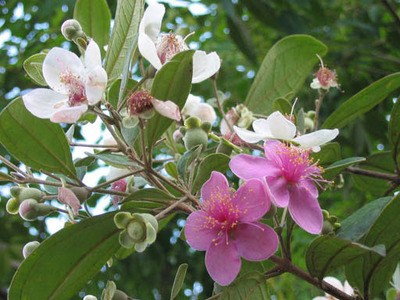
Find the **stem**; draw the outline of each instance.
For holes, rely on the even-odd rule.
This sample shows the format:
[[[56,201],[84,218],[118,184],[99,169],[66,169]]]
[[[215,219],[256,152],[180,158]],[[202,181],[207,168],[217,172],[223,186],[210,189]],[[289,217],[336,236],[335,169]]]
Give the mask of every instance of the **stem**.
[[[116,145],[105,145],[91,144],[79,143],[75,143],[71,142],[70,145],[71,146],[83,147],[100,148],[109,148],[119,150],[119,147]]]
[[[106,119],[105,119],[101,116],[100,116],[108,130],[113,137],[114,139],[117,143],[120,149],[124,154],[128,155],[129,150],[128,150],[129,148],[123,139],[121,139],[112,126],[112,125],[109,124]]]
[[[229,122],[223,109],[221,104],[219,100],[218,93],[217,85],[215,77],[213,77],[212,80],[213,88],[216,101],[218,108],[221,112],[223,118],[227,124],[231,132],[234,132],[232,124]]]
[[[0,160],[6,165],[15,171],[21,174],[26,177],[29,177],[29,175],[25,173],[25,172],[20,169],[15,165],[8,160],[2,156],[0,154]]]
[[[123,179],[129,176],[134,175],[140,173],[144,171],[144,169],[138,169],[140,170],[133,171],[123,175],[119,176],[115,178],[102,183],[94,187],[90,188],[91,193],[92,192],[95,191],[99,189],[115,182],[121,179]]]
[[[318,129],[319,119],[319,114],[323,99],[326,93],[326,91],[322,89],[320,89],[318,90],[319,94],[319,98],[316,100],[315,101],[316,108],[315,112],[314,127],[314,131]]]
[[[387,180],[399,185],[400,183],[400,175],[397,175],[380,172],[377,171],[367,170],[355,167],[349,167],[344,170],[348,172],[348,173],[366,176],[369,177]]]
[[[175,202],[174,202],[168,207],[155,216],[156,219],[158,220],[162,219],[165,215],[174,210],[174,209],[182,204],[189,198],[186,197],[184,197],[179,200]],[[195,210],[193,209],[192,208],[190,212],[192,212]],[[186,210],[187,212],[187,209]]]

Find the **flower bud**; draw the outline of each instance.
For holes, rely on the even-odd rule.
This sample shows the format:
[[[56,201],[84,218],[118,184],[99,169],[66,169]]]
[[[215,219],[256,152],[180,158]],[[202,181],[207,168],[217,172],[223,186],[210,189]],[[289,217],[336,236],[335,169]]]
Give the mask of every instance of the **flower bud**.
[[[19,213],[22,219],[29,221],[31,221],[35,220],[39,217],[42,216],[46,216],[52,212],[56,210],[56,208],[46,204],[38,203],[36,200],[32,199],[27,199],[22,202],[19,208]]]
[[[328,211],[324,210],[322,210],[323,216],[324,222],[323,220],[323,225],[321,233],[325,235],[328,234],[334,235],[334,231],[340,227],[341,226],[340,223],[337,222],[338,218],[334,215],[330,215]]]
[[[45,193],[38,189],[34,188],[16,186],[12,186],[10,190],[10,194],[19,202],[21,202],[27,199],[34,199],[40,201],[41,199],[45,194]]]
[[[10,198],[7,202],[6,207],[7,212],[10,214],[18,214],[19,206],[20,203],[14,198]]]
[[[97,297],[96,297],[92,295],[87,295],[82,299],[85,300],[97,300]]]
[[[334,228],[332,224],[332,223],[327,220],[324,220],[323,223],[321,234],[325,235],[332,234],[333,234],[334,230]]]
[[[38,247],[40,246],[40,243],[37,241],[31,241],[33,242],[28,242],[23,248],[23,257],[26,258]]]
[[[112,300],[128,300],[129,298],[127,294],[120,290],[116,290],[113,296]]]
[[[208,135],[211,130],[211,123],[207,122],[202,123],[199,118],[195,117],[191,117],[184,121],[185,126],[180,128],[181,133],[184,134],[183,140],[186,149],[189,150],[194,147],[198,145],[203,145],[203,149],[206,149],[208,142]]]
[[[85,35],[80,24],[77,20],[73,19],[69,19],[64,22],[61,27],[61,31],[63,35],[66,39],[70,41],[74,41],[74,43],[77,38],[87,39],[86,35]]]
[[[112,300],[114,295],[116,291],[116,284],[112,281],[107,281],[106,287],[103,291],[102,294],[101,299],[106,300]]]
[[[85,202],[91,195],[91,191],[90,193],[86,188],[82,187],[71,187],[70,189],[75,195],[77,197],[81,204]]]

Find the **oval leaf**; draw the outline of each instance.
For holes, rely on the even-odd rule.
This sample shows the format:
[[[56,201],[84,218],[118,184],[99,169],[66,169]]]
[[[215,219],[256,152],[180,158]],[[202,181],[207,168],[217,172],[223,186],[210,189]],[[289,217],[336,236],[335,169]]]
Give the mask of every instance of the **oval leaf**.
[[[357,164],[366,160],[365,158],[361,157],[353,157],[345,159],[336,162],[330,165],[326,168],[324,170],[323,177],[328,180],[332,179],[335,176],[343,170],[352,165]]]
[[[23,66],[29,77],[36,83],[42,86],[47,86],[47,84],[43,76],[42,72],[42,68],[43,62],[46,56],[46,54],[40,53],[41,54],[36,54],[30,57],[24,61]]]
[[[131,161],[130,160],[127,156],[123,155],[106,153],[96,154],[85,152],[86,155],[99,159],[103,161],[111,166],[118,168],[137,167],[139,165]]]
[[[188,264],[185,263],[180,265],[176,274],[172,288],[171,293],[170,299],[173,300],[177,296],[181,289],[183,285],[186,274],[187,268],[188,268]]]
[[[12,155],[23,163],[37,170],[42,170],[55,173],[62,173],[69,177],[76,178],[76,171],[72,159],[69,145],[63,130],[59,124],[52,123],[49,120],[37,118],[27,111],[22,101],[22,98],[17,98],[8,105],[0,114],[0,141],[7,150]]]

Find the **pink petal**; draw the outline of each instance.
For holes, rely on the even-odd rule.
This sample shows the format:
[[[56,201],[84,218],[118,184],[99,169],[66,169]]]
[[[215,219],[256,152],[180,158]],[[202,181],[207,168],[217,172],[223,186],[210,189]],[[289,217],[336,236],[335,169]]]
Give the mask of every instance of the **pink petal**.
[[[287,185],[287,181],[282,177],[267,177],[266,179],[269,189],[271,193],[273,203],[279,207],[284,207],[288,206],[289,200],[289,193]]]
[[[205,262],[207,270],[212,279],[222,286],[228,285],[235,279],[239,272],[241,267],[241,261],[235,245],[233,242],[226,242],[226,236],[222,236],[216,243],[211,243],[206,253]]]
[[[251,179],[245,183],[233,194],[231,202],[234,205],[236,205],[241,214],[238,219],[243,222],[252,222],[261,219],[264,214],[269,210],[271,203],[267,193],[265,189],[265,185],[261,180],[257,179]]]
[[[254,223],[240,223],[236,228],[234,232],[234,242],[237,248],[238,253],[244,258],[251,261],[256,261],[265,260],[277,251],[278,247],[278,239],[277,235],[273,229],[262,223],[256,222]]]
[[[313,184],[312,180],[303,180],[305,181],[301,181],[301,185],[305,188],[313,195],[316,197],[318,197],[318,190],[314,183]]]
[[[80,104],[82,105],[71,107],[66,107],[54,113],[50,120],[55,123],[75,123],[80,118],[83,113],[87,111],[88,107],[86,104]]]
[[[240,178],[246,180],[254,178],[262,178],[268,174],[268,168],[269,164],[267,159],[259,157],[243,154],[241,154],[236,156],[230,161],[229,165],[233,173]]]
[[[217,235],[219,231],[219,228],[213,228],[213,224],[210,221],[208,214],[202,211],[196,211],[191,213],[187,219],[184,229],[186,240],[191,247],[197,250],[204,251],[208,249],[213,240],[217,238]]]
[[[68,188],[60,187],[58,189],[58,200],[62,203],[70,206],[73,210],[75,215],[77,215],[81,206],[79,201],[75,194],[69,189]]]
[[[161,115],[174,120],[179,121],[181,120],[181,116],[179,111],[179,107],[173,102],[168,100],[169,101],[161,101],[156,99],[152,99],[151,101],[156,111],[161,114]]]
[[[219,203],[225,200],[230,198],[230,191],[229,187],[228,182],[224,175],[218,172],[213,171],[210,178],[203,186],[201,192],[203,203],[203,207],[207,208],[212,206],[215,202]]]
[[[307,188],[300,184],[291,186],[290,193],[289,211],[294,221],[302,228],[306,231],[313,234],[318,234],[322,231],[323,217],[322,212],[317,199]]]
[[[284,147],[284,144],[278,141],[266,141],[264,144],[265,157],[270,160],[276,161],[278,159],[279,162],[279,148]]]

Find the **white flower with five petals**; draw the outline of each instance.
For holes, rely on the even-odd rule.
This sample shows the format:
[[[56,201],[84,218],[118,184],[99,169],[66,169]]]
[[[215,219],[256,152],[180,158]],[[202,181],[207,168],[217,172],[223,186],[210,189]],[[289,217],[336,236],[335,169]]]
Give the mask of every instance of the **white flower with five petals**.
[[[83,62],[76,54],[61,48],[56,47],[50,50],[44,60],[42,69],[44,78],[51,89],[41,88],[36,89],[28,93],[22,97],[25,107],[34,115],[40,118],[49,119],[53,122],[58,123],[73,123],[77,121],[83,113],[87,111],[89,105],[94,105],[99,102],[103,95],[107,84],[107,74],[101,64],[101,54],[98,46],[92,39],[89,43],[85,52]]]
[[[171,33],[160,33],[162,21],[165,11],[164,5],[156,3],[151,3],[145,11],[139,27],[138,46],[141,55],[149,61],[154,68],[158,70],[176,54],[189,49],[185,42],[185,39],[178,35]],[[214,75],[220,69],[220,59],[216,52],[208,54],[206,52],[196,50],[193,56],[193,70],[192,83],[198,83]]]
[[[330,129],[323,129],[307,134],[295,137],[296,135],[296,126],[278,111],[277,111],[269,115],[267,119],[257,119],[252,124],[254,131],[250,131],[236,126],[234,126],[234,130],[243,141],[250,143],[256,143],[262,140],[282,140],[296,143],[301,148],[310,148],[315,152],[320,151],[320,146],[334,139],[339,133],[339,129],[328,130]]]

